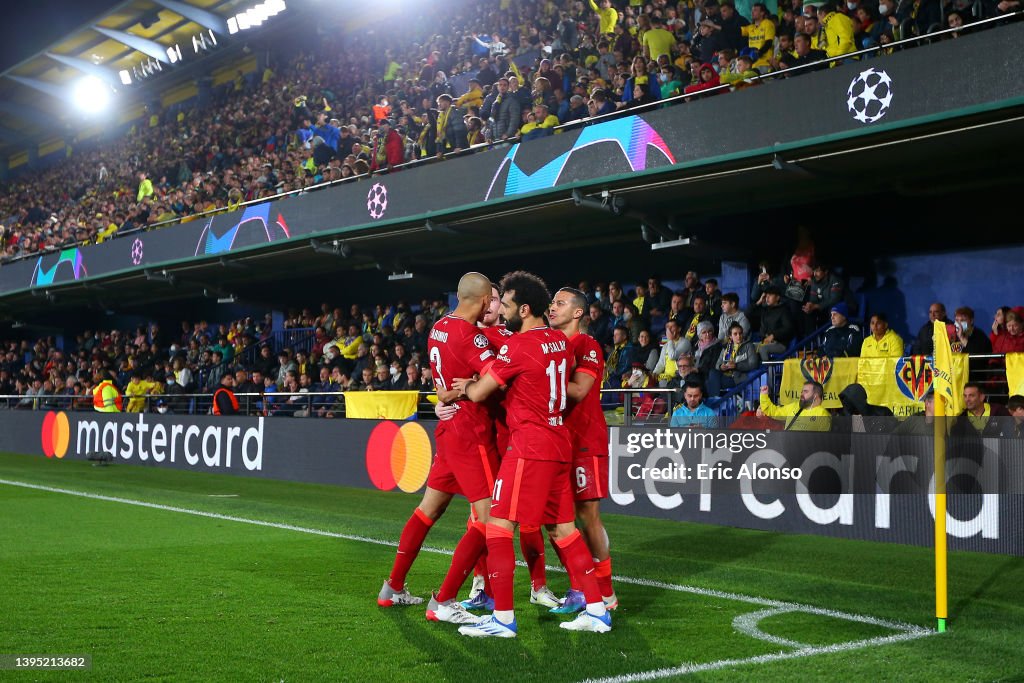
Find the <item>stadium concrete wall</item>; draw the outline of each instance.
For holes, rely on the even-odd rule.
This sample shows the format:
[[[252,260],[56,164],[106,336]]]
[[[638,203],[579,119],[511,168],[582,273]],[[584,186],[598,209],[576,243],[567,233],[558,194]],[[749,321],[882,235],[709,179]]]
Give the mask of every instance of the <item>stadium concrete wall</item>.
[[[635,428],[610,429],[610,475],[604,508],[609,512],[788,533],[800,533],[928,546],[933,540],[933,498],[932,439],[922,436]],[[80,460],[105,454],[116,466],[131,465],[406,492],[412,505],[424,487],[434,451],[433,423],[308,419],[9,411],[0,413],[0,451],[49,457],[58,468],[62,460]],[[1024,556],[1024,528],[1020,523],[1024,509],[1024,444],[1019,440],[978,439],[951,442],[947,467],[950,507],[947,523],[951,548]]]
[[[443,174],[433,167],[420,167],[337,186],[98,245],[71,249],[4,266],[0,271],[0,295],[26,289],[95,279],[124,272],[223,257],[243,250],[264,249],[312,237],[343,237],[346,232],[426,220],[442,221],[448,213],[509,202],[645,173],[654,178],[666,172],[830,143],[930,124],[944,119],[1019,105],[1024,99],[1024,80],[1019,64],[1019,46],[1024,43],[1024,24],[1017,23],[928,46],[831,68],[677,106],[593,124],[541,139],[445,161]],[[936,68],[936,64],[955,64],[957,68]]]

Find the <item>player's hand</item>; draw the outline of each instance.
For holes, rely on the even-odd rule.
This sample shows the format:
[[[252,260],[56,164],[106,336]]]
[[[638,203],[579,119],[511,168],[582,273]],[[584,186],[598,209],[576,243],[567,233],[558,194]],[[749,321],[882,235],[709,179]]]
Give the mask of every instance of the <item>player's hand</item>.
[[[451,381],[451,388],[459,393],[460,396],[466,396],[466,386],[474,380],[466,378],[457,378]]]
[[[763,395],[767,395],[769,391],[769,386],[765,385],[760,388],[760,394]]]
[[[434,411],[439,420],[444,421],[452,419],[458,410],[456,406],[452,405],[447,405],[439,402],[435,406]]]

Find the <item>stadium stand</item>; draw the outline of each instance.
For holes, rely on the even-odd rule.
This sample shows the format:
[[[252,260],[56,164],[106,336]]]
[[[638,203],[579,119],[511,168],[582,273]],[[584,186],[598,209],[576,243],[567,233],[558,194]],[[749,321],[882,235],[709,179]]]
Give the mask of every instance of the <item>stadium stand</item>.
[[[0,263],[67,246],[99,242],[139,230],[172,225],[204,214],[235,210],[241,204],[389,170],[406,163],[517,139],[527,140],[556,133],[560,125],[637,107],[684,103],[689,95],[707,96],[771,80],[772,72],[801,67],[782,76],[793,77],[847,54],[951,28],[940,37],[954,40],[963,24],[994,17],[1016,18],[1020,3],[985,0],[870,5],[866,2],[807,4],[795,0],[770,7],[757,3],[629,3],[616,14],[593,3],[525,0],[511,5],[447,3],[426,22],[391,22],[386,32],[325,33],[298,50],[284,46],[272,52],[270,65],[260,74],[241,75],[215,93],[208,106],[176,106],[154,114],[114,143],[84,145],[54,167],[23,172],[0,187]]]

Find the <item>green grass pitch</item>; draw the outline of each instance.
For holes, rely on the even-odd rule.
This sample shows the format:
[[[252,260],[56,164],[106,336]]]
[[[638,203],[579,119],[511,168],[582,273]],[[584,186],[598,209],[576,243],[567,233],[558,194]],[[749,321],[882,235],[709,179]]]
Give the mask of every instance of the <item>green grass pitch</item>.
[[[933,626],[932,555],[929,549],[753,531],[608,515],[620,607],[611,634],[572,634],[558,628],[558,618],[528,604],[527,571],[517,570],[518,640],[464,639],[451,625],[426,622],[421,608],[378,609],[374,600],[393,558],[393,543],[418,498],[407,495],[118,465],[107,467],[4,453],[0,465],[0,654],[90,654],[93,668],[86,672],[0,672],[0,680],[360,681],[448,681],[715,680],[904,680],[914,681],[1019,680],[1024,674],[1024,559],[965,553],[950,554],[950,632],[923,636]],[[408,578],[412,592],[425,596],[441,582],[449,557],[439,552],[422,552]],[[429,547],[450,550],[464,529],[467,506],[456,502],[427,538]],[[12,482],[120,499],[116,501],[21,486]],[[549,572],[550,583],[557,593],[566,587],[565,574]]]

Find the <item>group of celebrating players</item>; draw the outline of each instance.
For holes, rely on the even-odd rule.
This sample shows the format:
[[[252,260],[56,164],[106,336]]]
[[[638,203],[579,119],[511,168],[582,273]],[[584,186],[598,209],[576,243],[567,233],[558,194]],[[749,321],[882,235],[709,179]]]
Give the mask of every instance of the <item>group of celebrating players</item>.
[[[513,580],[515,566],[514,531],[519,526],[520,546],[531,576],[530,602],[576,618],[559,624],[571,631],[606,632],[612,628],[610,612],[618,606],[612,584],[608,537],[599,515],[599,500],[606,496],[608,477],[608,432],[598,395],[604,362],[599,343],[579,329],[589,305],[583,292],[565,287],[551,297],[544,281],[530,273],[518,271],[507,274],[498,287],[481,273],[469,272],[459,280],[457,308],[434,325],[429,335],[428,354],[439,399],[436,454],[422,499],[403,529],[391,573],[379,593],[379,606],[420,605],[425,599],[410,594],[404,582],[428,532],[457,493],[466,497],[472,506],[467,529],[457,545],[446,577],[427,602],[426,619],[460,624],[459,633],[475,637],[516,637],[518,629],[514,609]],[[544,527],[569,578],[570,590],[561,600],[546,586]],[[478,571],[469,599],[459,603],[457,594],[474,568]],[[471,611],[493,609],[493,614],[481,617]]]

